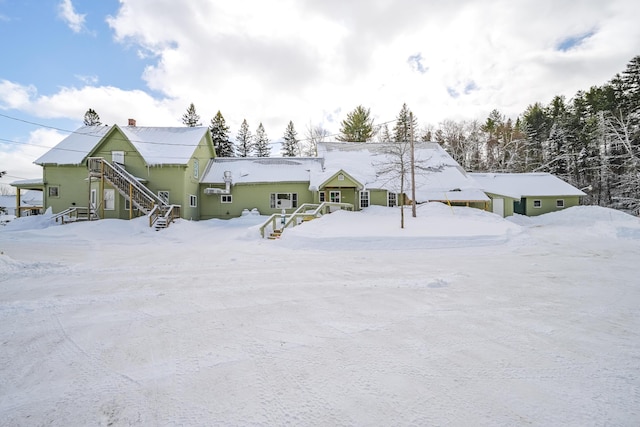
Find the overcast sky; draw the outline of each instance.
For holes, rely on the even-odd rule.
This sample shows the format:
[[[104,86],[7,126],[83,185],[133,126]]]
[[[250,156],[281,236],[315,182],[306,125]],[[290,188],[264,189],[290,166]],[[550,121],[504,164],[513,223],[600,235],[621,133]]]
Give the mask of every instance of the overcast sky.
[[[377,124],[394,120],[405,102],[423,124],[437,125],[443,119],[485,119],[493,108],[514,119],[532,102],[548,103],[555,94],[571,98],[579,90],[606,83],[640,52],[639,0],[449,0],[323,0],[233,1],[205,0],[0,0],[0,47],[3,55],[0,70],[0,169],[9,172],[2,182],[41,177],[41,168],[31,162],[81,124],[88,107],[96,110],[105,124],[126,125],[128,118],[136,118],[138,126],[181,126],[181,116],[193,102],[204,126],[220,109],[235,136],[244,118],[253,133],[262,122],[270,140],[279,141],[290,119],[302,139],[308,127],[321,125],[332,133],[338,131],[340,121],[359,104],[370,108]]]

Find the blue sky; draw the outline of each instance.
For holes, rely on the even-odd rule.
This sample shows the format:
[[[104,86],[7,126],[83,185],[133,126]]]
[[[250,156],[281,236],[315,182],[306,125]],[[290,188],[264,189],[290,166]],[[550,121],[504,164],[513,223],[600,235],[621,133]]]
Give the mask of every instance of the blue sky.
[[[41,170],[31,162],[81,124],[87,108],[95,109],[105,124],[126,124],[128,118],[135,118],[140,126],[181,126],[180,118],[192,101],[206,126],[219,109],[235,135],[245,118],[254,133],[261,122],[272,142],[280,140],[290,119],[302,138],[309,127],[321,126],[333,133],[338,131],[340,121],[359,104],[369,108],[377,123],[393,120],[405,102],[423,126],[435,126],[444,119],[484,121],[493,108],[513,119],[533,102],[548,103],[555,94],[571,98],[576,91],[603,84],[625,68],[628,61],[640,53],[640,2],[629,0],[559,2],[555,0],[419,2],[411,0],[326,0],[322,2],[243,0],[232,2],[217,0],[0,0],[0,47],[3,54],[0,70],[0,168],[9,172],[0,183],[39,176]]]

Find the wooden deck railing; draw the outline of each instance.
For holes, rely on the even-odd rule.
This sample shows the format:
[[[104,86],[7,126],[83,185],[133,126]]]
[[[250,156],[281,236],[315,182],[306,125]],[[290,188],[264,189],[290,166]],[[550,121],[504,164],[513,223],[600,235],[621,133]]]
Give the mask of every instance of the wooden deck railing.
[[[261,237],[265,238],[265,232],[268,227],[271,226],[271,231],[278,230],[277,225],[279,221],[281,225],[281,231],[288,227],[295,227],[304,221],[306,217],[316,218],[323,215],[331,212],[335,210],[344,210],[353,211],[354,207],[352,204],[344,203],[322,202],[324,203],[316,204],[306,203],[297,208],[292,214],[274,214],[270,216],[260,228]],[[283,217],[284,215],[284,224],[282,224]]]
[[[142,212],[149,217],[149,226],[157,225],[161,222],[164,224],[158,227],[166,227],[177,218],[180,218],[180,205],[171,205],[166,201],[159,197],[144,185],[134,176],[129,173],[121,166],[117,164],[111,164],[100,157],[90,157],[88,160],[88,165],[90,176],[99,177],[103,178],[119,191],[119,193],[127,199]]]

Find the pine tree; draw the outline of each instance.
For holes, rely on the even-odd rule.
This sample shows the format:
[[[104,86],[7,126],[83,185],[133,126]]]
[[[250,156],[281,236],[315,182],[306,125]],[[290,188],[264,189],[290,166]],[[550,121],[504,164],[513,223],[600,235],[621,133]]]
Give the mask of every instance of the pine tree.
[[[191,103],[186,112],[182,117],[182,121],[185,126],[190,127],[194,127],[201,126],[200,120],[200,116],[196,113],[196,109],[193,103]]]
[[[387,123],[384,123],[378,133],[378,141],[381,143],[387,143],[392,142],[392,137]]]
[[[347,114],[347,118],[341,122],[340,134],[337,139],[340,141],[351,142],[367,142],[371,140],[375,134],[373,123],[373,120],[370,116],[370,110],[365,108],[361,105],[359,105],[351,112]]]
[[[102,124],[99,116],[96,112],[96,111],[90,108],[89,108],[85,114],[84,117],[84,125],[87,126],[98,126]]]
[[[237,155],[240,157],[249,157],[253,150],[253,138],[247,122],[245,118],[242,123],[239,131],[236,137],[236,145]]]
[[[294,157],[298,155],[299,149],[297,137],[297,133],[294,128],[293,122],[290,121],[285,130],[282,147],[282,157]]]
[[[393,130],[393,138],[395,142],[405,142],[410,141],[413,136],[413,131],[417,129],[417,119],[412,113],[409,109],[406,103],[404,103],[398,116],[396,120],[396,124]]]
[[[209,127],[216,152],[216,157],[233,157],[235,154],[233,143],[229,138],[229,128],[226,124],[225,120],[220,111],[218,111],[216,115],[211,119],[211,123]]]
[[[254,147],[253,146],[256,157],[269,157],[271,149],[269,145],[269,140],[266,133],[262,123],[260,123],[256,131]]]

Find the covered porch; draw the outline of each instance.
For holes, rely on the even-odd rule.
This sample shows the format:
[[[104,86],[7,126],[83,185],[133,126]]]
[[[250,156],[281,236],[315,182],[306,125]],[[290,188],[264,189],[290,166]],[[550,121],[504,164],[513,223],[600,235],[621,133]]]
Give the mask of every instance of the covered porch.
[[[44,212],[43,203],[43,197],[41,196],[37,202],[28,201],[23,199],[24,195],[27,191],[36,191],[42,194],[44,191],[44,183],[42,179],[33,179],[29,180],[25,180],[15,181],[10,184],[12,187],[16,188],[15,211],[15,216],[17,217],[42,214]]]

